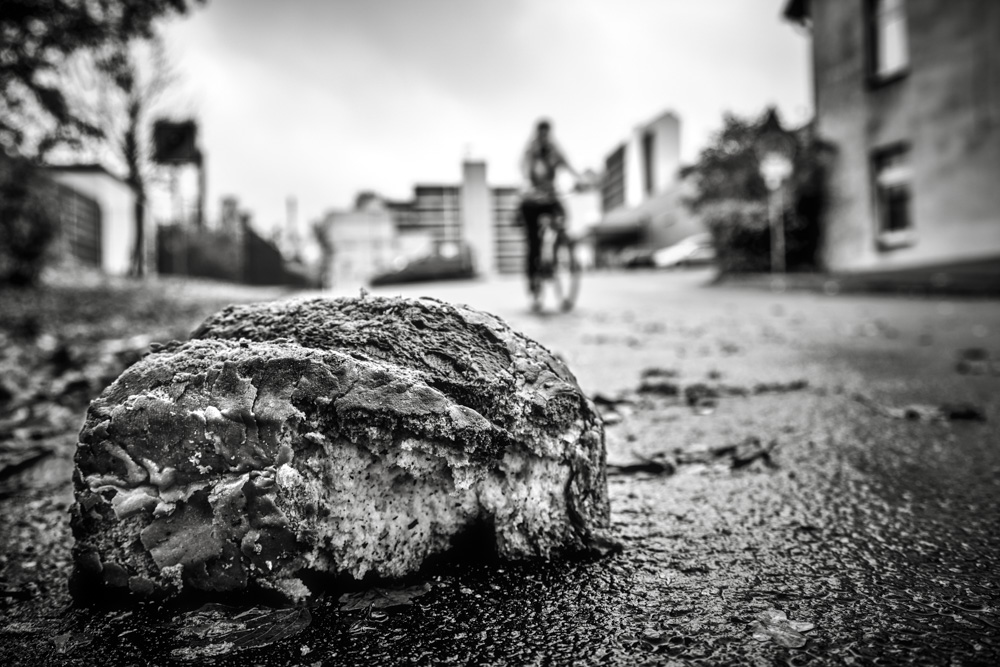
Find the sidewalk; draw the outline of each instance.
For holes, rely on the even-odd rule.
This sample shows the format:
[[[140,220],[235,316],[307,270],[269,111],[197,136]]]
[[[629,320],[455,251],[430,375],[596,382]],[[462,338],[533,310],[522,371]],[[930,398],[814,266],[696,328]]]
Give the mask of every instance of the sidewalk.
[[[389,600],[384,609],[349,606],[334,587],[305,611],[257,609],[259,643],[237,648],[204,615],[157,605],[116,611],[68,609],[65,584],[72,541],[67,522],[72,454],[85,402],[52,406],[9,438],[33,449],[53,443],[52,474],[42,478],[37,467],[9,475],[26,488],[0,500],[0,665],[168,664],[185,655],[205,655],[217,667],[253,664],[296,665],[445,664],[629,666],[639,664],[1000,664],[1000,537],[995,528],[1000,509],[999,359],[1000,310],[978,300],[822,295],[786,286],[779,292],[732,283],[705,288],[712,271],[587,273],[578,307],[570,313],[532,313],[520,278],[379,288],[373,294],[429,295],[486,309],[563,357],[606,418],[612,529],[625,550],[601,559],[495,563],[476,552],[470,562],[443,565],[388,592],[368,588],[364,601]],[[95,320],[93,338],[143,334],[170,315],[171,328],[189,332],[203,316],[201,310],[135,300],[145,319],[132,317],[129,300],[110,294],[102,309],[122,309],[122,327]],[[961,405],[978,406],[980,418],[957,419]],[[51,376],[53,364],[44,357],[38,366]],[[78,349],[90,356],[107,346]]]
[[[829,294],[846,293],[891,293],[895,294],[973,296],[987,297],[1000,296],[1000,259],[889,271],[849,273],[788,273],[781,275],[767,274],[729,274],[717,276],[715,283],[735,287],[746,287],[776,291],[811,291]]]

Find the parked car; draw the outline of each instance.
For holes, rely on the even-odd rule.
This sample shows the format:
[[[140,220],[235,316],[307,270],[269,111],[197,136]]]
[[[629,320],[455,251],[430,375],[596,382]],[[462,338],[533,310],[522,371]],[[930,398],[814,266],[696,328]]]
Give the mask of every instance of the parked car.
[[[653,267],[653,249],[637,247],[638,248],[630,248],[623,251],[620,256],[620,262],[622,267],[627,268],[638,268]]]
[[[411,260],[398,269],[376,274],[370,281],[371,286],[442,280],[465,279],[474,277],[475,273],[471,249],[464,244],[445,243],[440,245],[429,255]]]
[[[699,265],[713,263],[717,257],[710,234],[705,233],[691,236],[684,239],[673,245],[655,251],[652,256],[653,267],[661,268],[668,268]]]

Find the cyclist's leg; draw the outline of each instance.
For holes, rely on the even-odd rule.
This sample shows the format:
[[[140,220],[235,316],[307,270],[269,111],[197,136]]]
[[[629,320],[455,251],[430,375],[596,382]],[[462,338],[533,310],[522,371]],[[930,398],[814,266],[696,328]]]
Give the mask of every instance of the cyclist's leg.
[[[565,230],[566,216],[566,212],[560,200],[557,199],[551,203],[549,210],[551,215],[552,215],[555,227],[560,231]]]
[[[550,278],[556,260],[555,255],[555,248],[565,215],[564,210],[559,202],[555,200],[546,202],[541,210],[540,220],[541,255],[541,265],[543,273],[543,278]],[[541,221],[544,216],[544,222]]]
[[[575,242],[570,236],[566,222],[566,213],[561,203],[557,200],[553,206],[553,213],[556,230],[554,244],[555,268],[557,275],[556,279],[560,302],[560,309],[565,312],[571,310],[575,302],[579,287],[579,275],[580,267],[577,260]]]
[[[526,201],[521,203],[521,214],[524,225],[527,246],[526,269],[529,287],[532,293],[536,294],[539,287],[539,261],[541,245],[540,210],[537,203]]]

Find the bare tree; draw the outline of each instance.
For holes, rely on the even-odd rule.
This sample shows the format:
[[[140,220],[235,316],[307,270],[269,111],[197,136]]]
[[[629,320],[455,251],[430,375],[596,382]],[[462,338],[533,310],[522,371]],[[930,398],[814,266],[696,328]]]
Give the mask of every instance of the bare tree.
[[[100,131],[100,137],[85,141],[84,153],[102,162],[109,161],[124,171],[126,181],[136,194],[133,213],[135,236],[130,272],[134,276],[146,275],[146,213],[151,183],[155,177],[157,168],[151,158],[151,116],[159,106],[164,95],[176,80],[176,74],[170,62],[161,35],[154,33],[149,37],[112,48],[103,52],[92,51],[78,54],[65,74],[69,80],[66,89],[74,91],[69,96],[80,117],[89,118]]]

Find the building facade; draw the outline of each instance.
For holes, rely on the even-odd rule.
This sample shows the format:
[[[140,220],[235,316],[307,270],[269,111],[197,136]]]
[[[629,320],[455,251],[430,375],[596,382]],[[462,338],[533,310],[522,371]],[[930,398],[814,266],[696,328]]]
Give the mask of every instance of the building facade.
[[[526,246],[524,227],[519,223],[518,212],[520,197],[518,189],[510,186],[491,187],[491,213],[494,225],[495,247],[495,263],[497,274],[516,274],[525,271]]]
[[[811,35],[817,137],[832,144],[822,256],[827,268],[837,271],[881,271],[1000,260],[1000,3],[990,0],[793,0],[785,6],[785,18],[808,28]]]
[[[595,250],[599,264],[614,264],[624,251],[640,248],[653,249],[667,245],[704,230],[699,220],[683,204],[683,183],[679,180],[680,160],[680,118],[672,112],[665,111],[652,119],[636,126],[625,140],[606,156],[601,189],[601,220],[594,230]]]
[[[396,267],[400,257],[400,247],[396,223],[393,213],[378,197],[371,197],[353,210],[330,211],[318,227],[318,233],[323,235],[322,246],[331,250],[322,258],[325,287],[350,285],[367,283],[376,273]]]
[[[666,111],[654,118],[633,128],[629,137],[613,150],[605,160],[602,188],[602,207],[605,212],[611,212],[621,208],[634,208],[649,198],[670,188],[677,181],[677,173],[680,167],[680,120],[674,112]]]
[[[486,164],[481,161],[468,160],[463,163],[462,182],[457,184],[419,184],[414,186],[412,200],[393,200],[376,197],[352,211],[331,211],[316,225],[324,240],[324,272],[326,285],[366,281],[383,270],[399,268],[408,261],[436,253],[450,254],[465,245],[472,251],[476,275],[483,277],[499,274],[519,274],[524,272],[527,252],[524,229],[519,220],[520,190],[512,186],[492,186],[488,183]],[[565,198],[570,231],[580,238],[600,219],[598,192],[568,193]],[[587,266],[592,255],[586,243],[580,249]]]
[[[45,173],[50,179],[80,194],[96,203],[99,214],[98,218],[90,222],[85,222],[95,216],[82,216],[75,213],[79,207],[68,208],[65,224],[67,240],[75,247],[86,245],[96,261],[88,260],[86,264],[92,264],[108,275],[127,275],[133,266],[137,232],[135,220],[136,193],[131,186],[99,165],[83,165],[57,166],[45,167]],[[143,239],[145,247],[140,250],[150,258],[151,234],[147,226]],[[153,266],[152,261],[146,261],[147,266]],[[148,221],[143,219],[142,224],[147,225]]]
[[[427,254],[443,244],[467,243],[473,250],[477,271],[481,275],[518,273],[522,271],[526,252],[522,229],[517,222],[518,188],[503,186],[490,186],[487,180],[486,163],[479,161],[465,161],[463,165],[463,178],[460,184],[417,184],[411,201],[386,201],[386,206],[395,221],[401,253],[408,258]]]
[[[492,207],[492,193],[487,183],[486,162],[466,160],[463,164],[463,174],[460,205],[464,240],[471,249],[477,274],[484,277],[490,277],[497,273],[497,258],[496,227]]]

